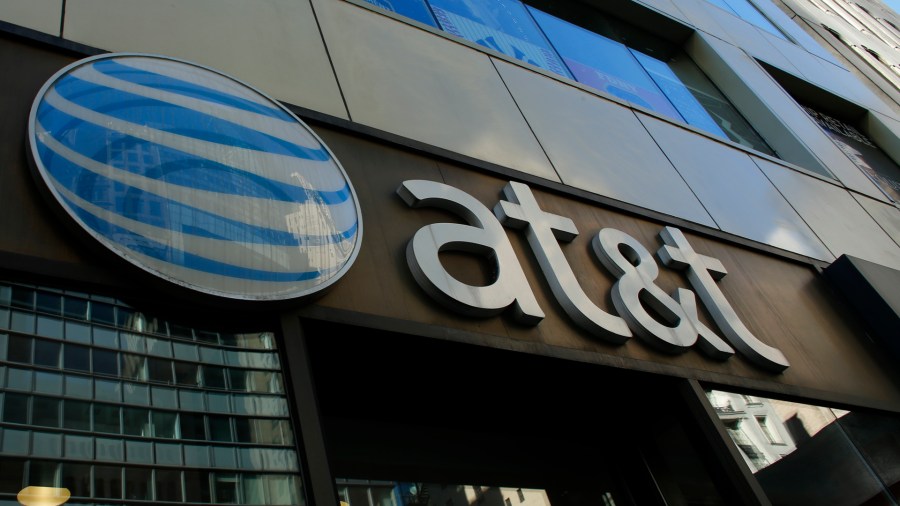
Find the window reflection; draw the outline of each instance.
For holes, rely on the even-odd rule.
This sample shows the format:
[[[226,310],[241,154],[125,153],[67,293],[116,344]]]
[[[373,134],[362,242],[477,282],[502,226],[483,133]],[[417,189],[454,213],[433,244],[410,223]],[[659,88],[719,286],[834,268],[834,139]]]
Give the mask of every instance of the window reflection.
[[[894,415],[849,411],[827,407],[743,395],[729,392],[712,390],[706,394],[735,445],[773,503],[789,505],[826,504],[844,505],[877,504],[895,504],[900,486],[900,418]]]
[[[770,33],[784,40],[789,40],[787,36],[766,17],[762,13],[759,9],[748,0],[706,0],[711,3]]]
[[[641,107],[773,156],[774,152],[726,98],[688,57],[673,44],[619,20],[604,15],[592,8],[567,3],[565,20],[516,0],[365,0],[374,5],[431,24],[448,33],[604,92]],[[767,30],[784,37],[763,15],[745,0],[714,0],[717,5]],[[437,24],[419,19],[416,14],[420,9],[432,13]],[[552,3],[546,2],[547,10],[556,13]]]
[[[24,486],[41,485],[69,488],[77,503],[94,504],[98,498],[122,504],[155,504],[166,501],[180,502],[303,505],[299,468],[273,333],[222,333],[173,324],[122,305],[114,299],[73,292],[0,283],[0,393],[0,504],[8,504]]]
[[[524,506],[550,506],[551,502],[546,491],[539,489],[482,486],[474,485],[455,485],[432,483],[337,479],[337,489],[341,502],[350,506],[507,506],[513,504],[520,504]],[[611,494],[600,494],[601,501],[598,506],[611,506],[615,504]]]

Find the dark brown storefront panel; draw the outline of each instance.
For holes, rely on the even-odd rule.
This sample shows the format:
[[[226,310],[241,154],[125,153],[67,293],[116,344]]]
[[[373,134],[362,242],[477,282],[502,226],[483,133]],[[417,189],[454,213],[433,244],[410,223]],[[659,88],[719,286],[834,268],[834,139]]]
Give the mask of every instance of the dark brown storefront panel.
[[[784,395],[801,395],[841,403],[853,403],[896,410],[900,407],[900,393],[890,371],[861,328],[811,264],[792,261],[682,229],[696,252],[721,260],[729,274],[717,284],[748,328],[762,341],[781,350],[792,364],[783,374],[774,374],[757,368],[738,354],[723,363],[711,360],[694,348],[680,355],[661,354],[634,337],[621,347],[604,343],[576,327],[554,298],[522,233],[506,230],[546,318],[534,328],[516,323],[506,315],[488,318],[463,317],[440,306],[415,283],[406,264],[405,246],[419,228],[437,222],[461,222],[461,218],[435,208],[409,208],[394,192],[407,179],[425,179],[445,183],[467,192],[491,209],[501,197],[501,191],[509,180],[332,131],[319,129],[319,133],[339,157],[359,193],[365,219],[364,245],[354,268],[340,284],[315,304],[301,310],[304,315],[355,322],[438,337],[685,377]],[[652,253],[662,246],[658,234],[666,225],[532,186],[542,210],[573,219],[581,235],[561,247],[587,295],[603,310],[614,313],[609,293],[615,280],[590,252],[590,238],[604,227],[615,228],[635,237]],[[489,269],[485,262],[460,254],[442,256],[447,271],[472,284],[478,284],[477,274]],[[690,288],[681,272],[661,268],[657,284],[670,294],[678,287]],[[700,317],[711,329],[718,330],[702,307]]]

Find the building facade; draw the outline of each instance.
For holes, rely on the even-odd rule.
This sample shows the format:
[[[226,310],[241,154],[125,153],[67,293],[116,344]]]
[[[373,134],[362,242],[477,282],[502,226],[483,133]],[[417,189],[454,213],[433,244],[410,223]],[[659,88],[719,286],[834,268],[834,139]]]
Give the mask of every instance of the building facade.
[[[43,493],[55,504],[284,504],[372,506],[895,504],[900,500],[900,341],[900,109],[887,72],[855,68],[787,2],[764,0],[267,0],[263,1],[5,0],[0,6],[0,194],[6,204],[0,228],[0,504],[35,504]]]

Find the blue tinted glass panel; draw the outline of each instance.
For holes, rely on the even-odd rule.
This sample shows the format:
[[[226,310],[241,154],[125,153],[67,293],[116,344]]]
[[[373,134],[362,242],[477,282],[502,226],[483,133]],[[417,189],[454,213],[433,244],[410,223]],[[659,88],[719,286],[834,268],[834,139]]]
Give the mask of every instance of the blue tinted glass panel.
[[[737,12],[736,12],[727,4],[725,0],[707,0],[708,2],[713,4],[727,11],[736,15],[737,15]]]
[[[402,15],[431,26],[437,27],[432,15],[423,0],[366,0],[368,3],[392,12]]]
[[[783,39],[787,40],[786,36],[775,26],[753,5],[747,0],[725,0],[730,7],[732,11],[737,13],[737,15],[746,21],[775,35]]]
[[[595,33],[586,30],[535,9],[530,9],[533,15],[565,62],[575,79],[584,84],[609,93],[637,105],[645,107],[680,121],[684,120],[649,76],[643,69],[626,46]]]
[[[632,53],[686,121],[689,124],[716,135],[726,137],[726,135],[691,92],[680,80],[666,63],[632,49]]]
[[[535,25],[522,4],[517,0],[484,0],[477,2],[462,0],[430,0],[431,7],[442,29],[447,32],[500,52],[512,57],[566,77],[571,77],[540,31]]]

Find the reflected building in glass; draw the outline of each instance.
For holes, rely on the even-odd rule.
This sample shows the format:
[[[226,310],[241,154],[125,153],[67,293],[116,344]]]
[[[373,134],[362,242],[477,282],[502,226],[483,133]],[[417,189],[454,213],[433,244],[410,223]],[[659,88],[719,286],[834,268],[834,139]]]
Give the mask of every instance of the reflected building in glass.
[[[272,332],[222,333],[183,326],[148,315],[113,298],[35,286],[5,283],[0,286],[0,351],[2,386],[0,397],[0,459],[2,472],[0,494],[16,494],[26,486],[61,487],[71,491],[70,505],[99,500],[228,504],[301,504],[300,465],[277,351]]]

